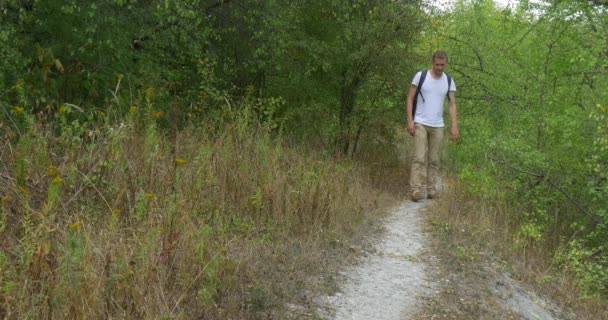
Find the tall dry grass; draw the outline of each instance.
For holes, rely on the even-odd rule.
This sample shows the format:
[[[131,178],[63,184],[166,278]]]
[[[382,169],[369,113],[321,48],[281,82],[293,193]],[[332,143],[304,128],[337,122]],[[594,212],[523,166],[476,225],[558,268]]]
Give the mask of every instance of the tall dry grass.
[[[561,229],[568,226],[557,224],[538,233],[526,232],[521,223],[522,213],[517,211],[507,198],[502,196],[498,185],[495,197],[479,197],[469,192],[453,178],[448,178],[447,183],[448,187],[444,197],[434,204],[429,212],[429,222],[433,226],[433,230],[449,241],[454,256],[466,264],[493,263],[501,266],[515,277],[542,294],[546,294],[562,308],[565,317],[580,319],[606,319],[608,315],[608,305],[601,297],[585,295],[576,278],[560,267],[556,257],[567,241],[562,235]]]
[[[305,288],[308,276],[322,271],[335,261],[331,247],[347,248],[344,244],[370,219],[368,205],[376,195],[367,185],[367,173],[353,162],[328,159],[315,151],[289,146],[247,116],[238,115],[222,130],[189,128],[180,131],[166,132],[157,128],[154,121],[126,120],[123,124],[84,128],[66,124],[58,137],[42,126],[34,126],[15,143],[4,139],[0,146],[0,187],[2,199],[2,227],[0,235],[0,317],[8,319],[230,319],[267,318]]]

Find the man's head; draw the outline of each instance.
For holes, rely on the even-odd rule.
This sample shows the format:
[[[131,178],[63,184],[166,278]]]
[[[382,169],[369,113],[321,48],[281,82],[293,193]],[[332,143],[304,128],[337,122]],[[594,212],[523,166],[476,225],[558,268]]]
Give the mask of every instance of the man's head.
[[[433,54],[432,59],[432,69],[434,74],[439,76],[443,74],[445,68],[448,62],[448,57],[446,52],[442,51],[437,51]]]

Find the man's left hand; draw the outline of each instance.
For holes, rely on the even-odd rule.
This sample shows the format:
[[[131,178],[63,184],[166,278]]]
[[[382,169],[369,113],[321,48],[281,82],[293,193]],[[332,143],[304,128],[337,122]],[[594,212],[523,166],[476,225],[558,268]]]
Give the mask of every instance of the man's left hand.
[[[460,139],[460,136],[458,128],[453,126],[450,131],[452,140],[453,142],[458,143]]]

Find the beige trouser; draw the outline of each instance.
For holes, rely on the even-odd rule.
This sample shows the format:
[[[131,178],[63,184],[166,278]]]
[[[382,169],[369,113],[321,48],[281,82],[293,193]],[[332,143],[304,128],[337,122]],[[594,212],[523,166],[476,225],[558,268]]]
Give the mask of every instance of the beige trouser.
[[[420,124],[415,124],[414,149],[414,154],[410,178],[410,186],[413,191],[418,191],[422,192],[425,185],[429,193],[436,193],[438,185],[440,182],[439,172],[440,164],[440,152],[443,139],[444,127],[437,128],[425,126]]]

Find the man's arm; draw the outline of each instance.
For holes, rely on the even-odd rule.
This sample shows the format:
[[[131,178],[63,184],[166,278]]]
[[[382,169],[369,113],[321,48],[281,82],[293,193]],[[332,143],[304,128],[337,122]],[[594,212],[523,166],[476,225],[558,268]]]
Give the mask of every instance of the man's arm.
[[[451,119],[451,127],[450,131],[452,139],[454,142],[458,142],[460,137],[458,128],[457,119],[457,111],[455,93],[454,91],[449,91],[449,111]]]
[[[413,117],[413,103],[414,97],[416,93],[416,86],[412,84],[410,87],[407,97],[406,104],[407,125],[407,129],[409,133],[413,136],[415,135],[415,127]]]

